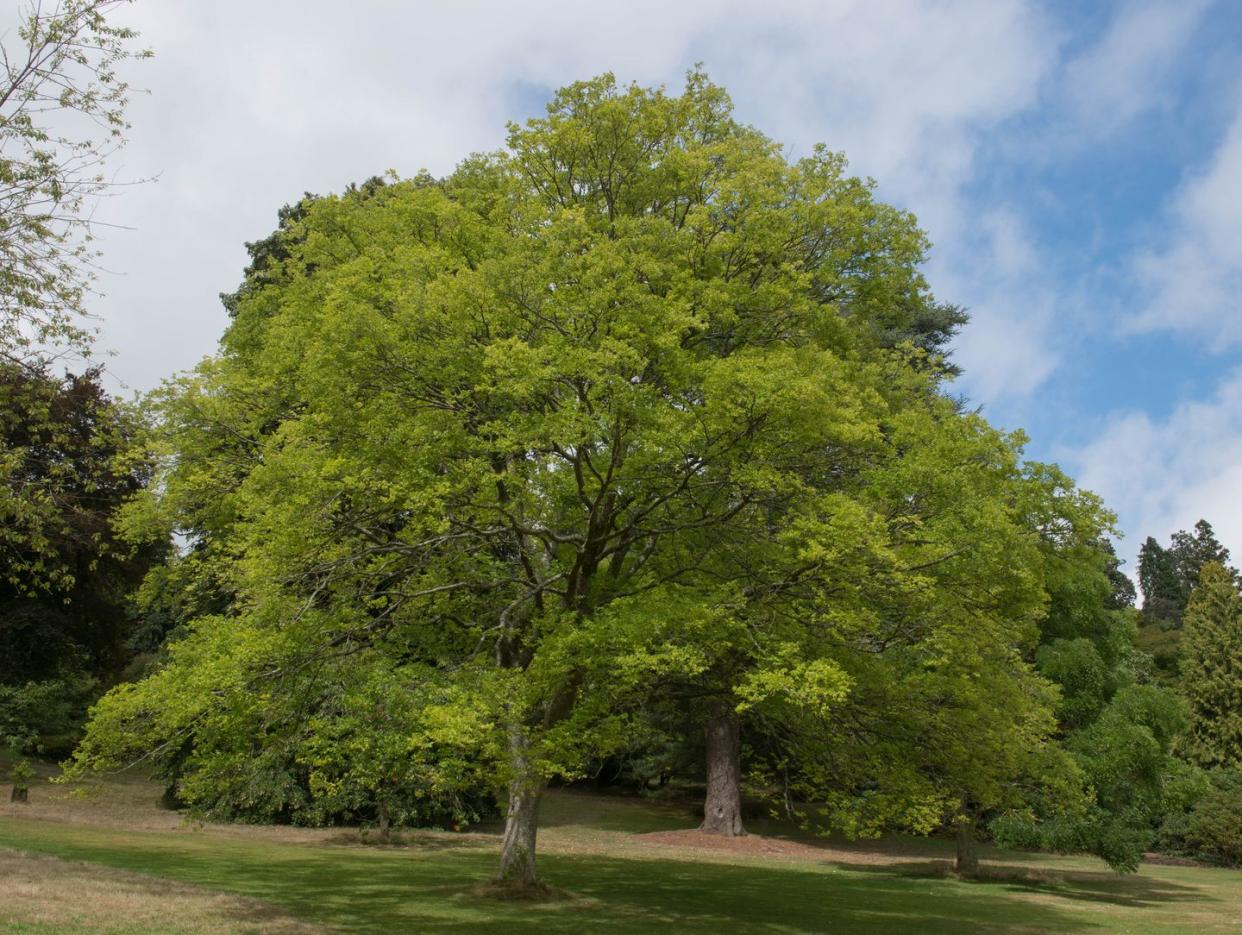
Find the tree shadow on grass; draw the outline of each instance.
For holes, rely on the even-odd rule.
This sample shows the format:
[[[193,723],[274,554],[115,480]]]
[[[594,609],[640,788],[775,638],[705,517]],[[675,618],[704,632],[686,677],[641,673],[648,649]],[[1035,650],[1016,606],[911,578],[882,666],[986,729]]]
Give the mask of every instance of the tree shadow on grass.
[[[1210,902],[1201,889],[1150,876],[1102,871],[1049,869],[1019,864],[989,862],[981,865],[979,875],[960,882],[973,886],[991,886],[1001,891],[1041,893],[1075,901],[1086,901],[1138,909],[1180,902]],[[884,866],[841,864],[854,872],[927,880],[954,878],[952,861],[895,862]]]
[[[574,826],[582,826],[596,830],[635,833],[678,829],[687,825],[698,825],[701,815],[695,820],[692,809],[683,801],[661,801],[625,795],[606,796],[567,789],[550,790],[545,796],[540,811],[540,830]],[[480,825],[480,829],[494,827],[499,830],[504,822]]]
[[[665,931],[719,935],[734,932],[831,932],[841,935],[912,932],[928,935],[981,935],[1020,932],[1103,933],[1117,929],[1105,915],[1081,916],[1061,905],[1016,899],[1001,886],[967,886],[870,867],[866,874],[824,865],[745,865],[556,854],[540,855],[540,872],[551,885],[583,898],[520,905],[479,896],[476,886],[494,873],[497,853],[476,848],[387,850],[365,848],[327,848],[237,840],[207,840],[198,837],[137,833],[87,837],[68,830],[27,842],[28,849],[97,862],[251,896],[286,908],[297,917],[353,932],[502,932],[580,935],[583,931],[609,933]]]
[[[355,848],[386,852],[410,850],[423,852],[478,849],[492,851],[499,846],[498,838],[494,835],[471,832],[450,832],[437,829],[412,829],[393,832],[389,840],[384,840],[375,832],[351,828],[324,838],[320,844],[329,847]]]

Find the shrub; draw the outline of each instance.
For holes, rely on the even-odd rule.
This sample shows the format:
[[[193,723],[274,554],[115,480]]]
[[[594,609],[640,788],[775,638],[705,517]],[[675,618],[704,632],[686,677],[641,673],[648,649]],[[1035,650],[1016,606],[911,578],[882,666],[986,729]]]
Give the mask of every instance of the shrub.
[[[1160,830],[1159,845],[1162,850],[1194,857],[1228,866],[1242,866],[1242,770],[1217,769],[1206,775],[1208,780],[1199,796],[1186,808],[1175,811],[1166,818]]]

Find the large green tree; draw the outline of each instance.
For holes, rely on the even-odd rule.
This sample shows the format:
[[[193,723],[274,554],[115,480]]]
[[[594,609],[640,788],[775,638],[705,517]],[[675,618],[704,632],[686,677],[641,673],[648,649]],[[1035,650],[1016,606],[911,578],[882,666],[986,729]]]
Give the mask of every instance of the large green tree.
[[[182,760],[188,797],[203,801],[286,746],[306,748],[299,729],[328,708],[364,724],[353,694],[323,695],[356,665],[387,691],[418,691],[435,710],[440,749],[465,751],[507,789],[500,878],[532,884],[539,799],[550,777],[577,775],[588,757],[620,747],[636,713],[630,701],[661,677],[699,686],[725,825],[737,791],[738,717],[748,711],[831,710],[863,681],[868,656],[889,642],[914,647],[887,673],[965,698],[973,674],[1001,669],[1035,679],[1014,648],[1042,602],[1034,531],[1021,517],[1016,444],[939,395],[945,365],[936,352],[962,316],[932,300],[918,271],[927,244],[910,216],[874,200],[870,185],[845,174],[843,159],[822,149],[792,164],[768,138],[733,121],[725,93],[694,72],[679,97],[599,78],[558,91],[544,118],[511,128],[506,151],[469,159],[443,182],[424,177],[303,201],[236,297],[220,354],[164,394],[168,460],[156,492],[133,507],[130,526],[178,527],[190,537],[189,578],[227,597],[215,612],[192,621],[160,673],[105,698],[79,759],[84,766],[113,764],[139,751]],[[387,789],[389,746],[375,747],[376,770],[353,770],[311,757],[323,783]],[[1042,727],[1038,690],[1016,716]]]

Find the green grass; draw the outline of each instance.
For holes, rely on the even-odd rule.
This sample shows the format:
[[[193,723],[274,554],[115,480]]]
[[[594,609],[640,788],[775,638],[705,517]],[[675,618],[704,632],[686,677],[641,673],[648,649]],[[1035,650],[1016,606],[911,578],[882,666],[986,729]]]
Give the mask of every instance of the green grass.
[[[927,874],[927,844],[912,844],[909,863],[885,866],[703,855],[702,859],[629,840],[632,833],[688,826],[684,809],[564,794],[549,798],[539,871],[552,884],[578,898],[537,904],[504,902],[480,897],[472,889],[495,871],[495,841],[482,836],[414,835],[410,847],[393,849],[273,840],[270,836],[213,830],[138,831],[57,821],[0,818],[0,846],[107,865],[261,899],[303,920],[351,932],[408,932],[618,933],[663,931],[722,935],[737,931],[783,933],[1021,933],[1042,932],[1152,935],[1237,932],[1242,924],[1242,873],[1202,868],[1150,867],[1131,877],[1115,876],[1093,861],[1001,855],[1026,881],[972,883]],[[4,929],[10,935],[39,929]]]

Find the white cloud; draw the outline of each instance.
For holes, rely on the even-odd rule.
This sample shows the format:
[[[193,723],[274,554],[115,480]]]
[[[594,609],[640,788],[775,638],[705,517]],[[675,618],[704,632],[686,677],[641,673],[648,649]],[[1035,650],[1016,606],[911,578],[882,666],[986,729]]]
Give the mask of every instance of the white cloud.
[[[1117,5],[1107,28],[1098,41],[1067,62],[1061,81],[1078,136],[1094,139],[1113,131],[1151,108],[1169,103],[1170,97],[1165,90],[1166,81],[1202,19],[1211,0],[1131,0]]]
[[[955,359],[965,370],[964,386],[976,400],[987,401],[1026,396],[1039,387],[1057,367],[1061,356],[1055,326],[1061,305],[1055,290],[1041,275],[1040,257],[1017,212],[998,207],[975,218],[975,230],[957,246],[946,263],[933,265],[936,281],[947,296],[959,297],[970,305],[971,321],[957,341]]]
[[[1065,463],[1076,466],[1081,485],[1102,495],[1106,503],[1117,512],[1127,539],[1123,552],[1132,561],[1142,540],[1150,534],[1163,542],[1176,529],[1189,529],[1200,517],[1211,521],[1221,541],[1242,557],[1242,447],[1242,368],[1222,379],[1212,399],[1183,403],[1164,420],[1154,420],[1144,412],[1119,412],[1109,418],[1103,430],[1090,444],[1074,452],[1063,452]]]
[[[970,229],[950,227],[955,239],[935,283],[946,296],[969,306],[973,320],[959,340],[957,358],[965,368],[964,386],[974,398],[1008,404],[1030,398],[1060,366],[1065,351],[1080,332],[1084,305],[1078,286],[1058,276],[1050,257],[1023,227],[1020,214],[1002,207],[978,211],[969,216]],[[1116,134],[1141,115],[1172,103],[1171,79],[1212,0],[1128,0],[1115,4],[1101,36],[1045,71],[1039,84],[1043,98],[1038,104],[1039,128],[997,133],[989,142],[1010,160],[1026,167],[1065,165],[1110,134]],[[1060,194],[1054,190],[1042,193],[1052,208]],[[1084,304],[1097,309],[1102,302],[1096,297]]]
[[[1205,169],[1187,178],[1174,198],[1170,213],[1170,231],[1164,248],[1139,255],[1135,262],[1136,277],[1148,299],[1130,326],[1141,332],[1165,328],[1198,334],[1220,349],[1242,341],[1242,149],[1242,104]]]
[[[855,171],[878,178],[883,196],[915,211],[938,244],[932,284],[945,298],[972,306],[976,317],[974,345],[1011,345],[1012,302],[974,274],[975,260],[964,247],[972,216],[963,194],[988,131],[1037,102],[1039,88],[1057,62],[1056,36],[1036,3],[1022,0],[921,0],[889,5],[855,0],[819,2],[571,2],[414,4],[221,0],[210,3],[139,3],[126,10],[157,57],[135,69],[134,80],[153,91],[133,104],[133,140],[124,157],[127,176],[160,175],[159,183],[133,190],[106,206],[106,219],[137,228],[104,237],[105,263],[122,275],[104,278],[104,344],[120,350],[112,370],[132,385],[144,388],[211,351],[225,323],[215,294],[235,286],[245,261],[242,243],[270,232],[277,208],[306,190],[326,192],[382,170],[447,172],[464,154],[500,145],[504,122],[550,88],[611,69],[623,80],[679,85],[685,69],[698,60],[735,95],[739,115],[802,153],[819,139],[850,154]],[[1031,388],[1046,373],[1046,329],[1026,324],[1035,366],[1015,355],[1016,381],[983,380],[988,389]]]

